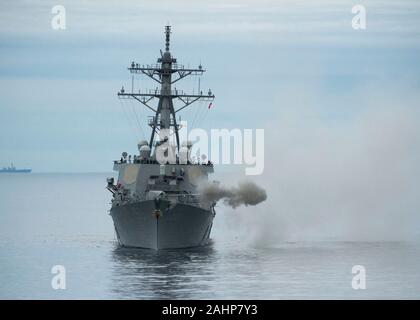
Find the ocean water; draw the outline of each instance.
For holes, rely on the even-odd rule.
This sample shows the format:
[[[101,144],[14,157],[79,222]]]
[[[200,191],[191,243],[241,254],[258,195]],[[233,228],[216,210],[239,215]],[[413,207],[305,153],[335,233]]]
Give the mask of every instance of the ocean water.
[[[214,224],[211,243],[205,247],[196,249],[159,251],[120,248],[115,239],[112,221],[108,214],[110,195],[105,188],[105,178],[112,174],[10,174],[0,175],[0,298],[5,299],[251,299],[391,299],[420,299],[420,247],[418,243],[400,242],[282,242],[267,244],[253,244],[242,240],[240,232],[230,225],[226,227],[226,210],[220,205]],[[66,290],[56,290],[51,287],[53,275],[50,269],[55,265],[63,265],[66,271]],[[353,265],[362,265],[366,271],[366,289],[352,289]]]

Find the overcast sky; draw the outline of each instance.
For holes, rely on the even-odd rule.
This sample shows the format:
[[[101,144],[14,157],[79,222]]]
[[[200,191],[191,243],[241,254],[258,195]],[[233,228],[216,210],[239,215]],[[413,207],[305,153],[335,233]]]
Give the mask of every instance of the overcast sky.
[[[291,143],[309,139],[311,133],[305,130],[321,123],[325,128],[345,128],[353,125],[360,115],[374,104],[376,113],[382,113],[380,103],[386,102],[394,115],[409,114],[410,121],[420,128],[418,113],[420,78],[420,1],[287,1],[262,0],[101,1],[2,1],[0,5],[0,167],[12,162],[19,167],[30,167],[37,172],[111,171],[113,160],[119,158],[122,151],[135,152],[137,141],[150,133],[145,125],[139,130],[131,107],[139,108],[138,115],[144,122],[149,114],[139,106],[118,100],[116,93],[123,85],[130,88],[131,78],[126,68],[132,60],[142,63],[154,63],[164,45],[164,26],[169,22],[172,27],[172,52],[179,62],[196,66],[201,62],[207,71],[201,82],[203,88],[211,88],[216,95],[214,106],[209,112],[202,103],[200,117],[204,122],[198,124],[206,128],[265,128],[268,142],[284,126],[300,129],[289,131]],[[353,5],[361,3],[367,8],[367,30],[354,30],[351,26]],[[66,30],[52,30],[51,25],[51,8],[58,3],[66,8]],[[143,88],[155,88],[155,83],[142,79],[135,82]],[[195,79],[176,86],[191,89],[198,84]],[[196,115],[192,110],[181,116],[188,120]],[[301,130],[309,134],[296,134]]]

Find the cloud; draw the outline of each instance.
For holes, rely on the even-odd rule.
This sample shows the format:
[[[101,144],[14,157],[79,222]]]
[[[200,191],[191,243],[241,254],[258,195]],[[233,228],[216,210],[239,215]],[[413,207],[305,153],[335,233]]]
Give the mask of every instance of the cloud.
[[[66,7],[67,19],[67,28],[65,32],[67,37],[94,38],[113,36],[133,41],[133,39],[154,39],[162,35],[162,26],[168,22],[177,29],[177,36],[184,40],[193,37],[206,37],[207,40],[228,41],[233,37],[238,41],[258,43],[262,42],[277,43],[297,43],[308,42],[349,46],[353,44],[374,45],[384,44],[415,45],[418,41],[418,34],[420,5],[414,1],[398,3],[390,1],[365,1],[364,5],[368,8],[368,29],[363,32],[356,32],[351,27],[353,0],[341,1],[320,0],[311,2],[286,0],[280,1],[273,0],[259,1],[255,0],[205,1],[182,0],[174,1],[126,1],[122,3],[113,1],[89,2],[78,0],[68,0],[61,3]],[[6,37],[12,34],[21,36],[54,37],[59,33],[51,30],[50,21],[52,17],[51,8],[56,3],[48,1],[35,4],[23,0],[1,5],[0,15],[0,34]]]

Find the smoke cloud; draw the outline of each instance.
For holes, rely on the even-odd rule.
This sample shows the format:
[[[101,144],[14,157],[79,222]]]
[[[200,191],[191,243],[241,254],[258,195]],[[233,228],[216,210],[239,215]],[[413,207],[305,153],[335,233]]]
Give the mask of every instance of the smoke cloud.
[[[298,87],[281,94],[289,99],[283,103],[278,114],[271,116],[276,122],[268,123],[266,132],[265,169],[263,175],[252,177],[256,182],[264,185],[271,195],[266,202],[254,208],[241,208],[240,216],[229,214],[229,208],[219,208],[219,219],[229,233],[236,233],[239,238],[247,240],[253,245],[278,245],[285,241],[420,241],[420,98],[414,89],[408,88],[397,91],[385,86],[380,93],[371,88],[357,92],[336,104],[333,110],[318,106],[323,99],[330,99],[313,92],[302,94],[304,90]],[[221,182],[236,180],[242,177],[223,174],[220,178]]]
[[[255,183],[251,181],[243,181],[239,182],[237,187],[228,187],[222,186],[218,184],[212,183],[206,183],[201,185],[200,190],[201,196],[203,200],[210,201],[218,201],[223,199],[225,204],[233,208],[235,208],[241,205],[250,206],[254,206],[266,200],[267,196],[266,191]]]

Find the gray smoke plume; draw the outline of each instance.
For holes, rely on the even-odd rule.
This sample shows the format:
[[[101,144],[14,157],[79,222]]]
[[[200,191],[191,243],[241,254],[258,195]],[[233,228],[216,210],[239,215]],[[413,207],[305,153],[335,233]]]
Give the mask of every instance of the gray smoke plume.
[[[251,181],[243,181],[238,183],[238,186],[229,188],[213,183],[206,183],[201,185],[199,189],[201,194],[202,199],[208,201],[217,201],[223,199],[225,204],[235,208],[241,205],[249,206],[254,206],[266,200],[267,196],[266,191],[253,182]]]
[[[265,166],[263,175],[253,178],[268,189],[271,195],[267,200],[251,210],[243,208],[240,215],[220,214],[223,209],[219,209],[218,221],[224,219],[223,223],[228,226],[227,232],[235,232],[254,245],[276,245],[288,241],[420,241],[420,107],[420,92],[409,89],[395,90],[385,85],[377,92],[373,89],[356,91],[348,103],[359,107],[349,119],[333,120],[323,115],[323,106],[316,106],[311,102],[323,100],[315,93],[307,93],[300,85],[295,88],[284,88],[280,95],[288,98],[266,124]],[[243,174],[224,174],[214,177],[226,182],[241,178]]]

